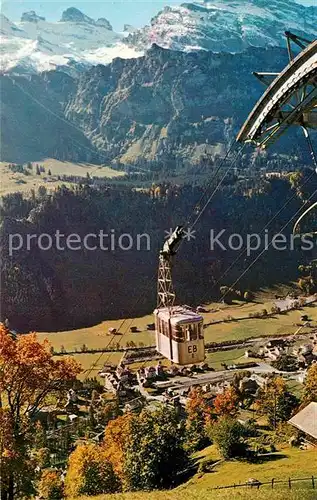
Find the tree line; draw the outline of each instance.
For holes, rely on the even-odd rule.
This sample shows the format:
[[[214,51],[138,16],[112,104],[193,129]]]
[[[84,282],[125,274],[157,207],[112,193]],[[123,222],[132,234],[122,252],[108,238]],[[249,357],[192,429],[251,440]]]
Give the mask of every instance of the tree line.
[[[153,185],[150,190],[138,191],[127,186],[105,185],[95,189],[84,183],[73,188],[60,187],[53,194],[42,190],[29,196],[19,193],[11,194],[3,198],[0,211],[1,219],[0,242],[3,258],[1,270],[2,287],[1,302],[2,320],[9,319],[11,328],[22,331],[78,328],[94,324],[105,319],[124,317],[131,312],[131,296],[141,297],[134,311],[136,315],[147,313],[154,308],[156,288],[153,276],[156,272],[158,255],[167,231],[192,218],[194,209],[200,211],[199,201],[204,193],[204,186],[177,185],[166,182]],[[262,233],[269,222],[270,236],[276,234],[289,222],[284,232],[289,238],[292,231],[292,218],[315,189],[315,181],[306,182],[305,172],[298,177],[290,176],[282,179],[242,181],[232,179],[218,191],[195,227],[195,239],[183,245],[174,266],[174,279],[179,301],[193,305],[220,297],[222,285],[232,296],[231,284],[238,280],[239,296],[248,300],[259,287],[299,279],[298,267],[303,265],[304,275],[300,284],[305,291],[312,291],[315,286],[314,270],[309,265],[315,254],[315,249],[303,252],[296,244],[294,250],[279,252],[270,247],[252,264],[261,250],[250,255],[227,248],[223,249],[217,245],[211,251],[210,240],[210,229],[216,234],[224,229],[228,235],[235,233],[242,234]],[[41,251],[34,241],[30,249],[23,248],[9,256],[9,235],[18,233],[26,240],[28,234],[46,234],[54,238],[57,230],[66,235],[76,233],[82,240],[88,233],[98,234],[102,230],[109,235],[112,229],[115,238],[126,232],[136,241],[137,235],[148,234],[150,238],[150,249],[145,246],[125,251],[117,247],[112,251],[104,251],[98,247],[95,251],[60,251],[54,247]]]

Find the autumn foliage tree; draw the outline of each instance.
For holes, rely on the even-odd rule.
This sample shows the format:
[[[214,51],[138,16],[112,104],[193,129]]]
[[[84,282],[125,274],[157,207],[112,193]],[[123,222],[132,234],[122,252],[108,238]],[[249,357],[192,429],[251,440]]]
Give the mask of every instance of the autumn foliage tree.
[[[223,416],[215,423],[209,426],[208,427],[208,432],[212,441],[216,444],[223,458],[228,459],[238,456],[245,456],[247,448],[244,438],[245,432],[242,425],[236,420],[229,416]]]
[[[25,497],[30,496],[35,493],[33,484],[35,464],[28,453],[27,447],[28,443],[27,439],[22,439],[19,435],[15,433],[14,423],[9,411],[5,408],[0,408],[0,450],[1,454],[0,459],[0,493],[1,500],[10,500],[14,498],[15,494],[19,497],[19,493],[23,493]]]
[[[105,450],[102,446],[93,444],[83,444],[78,446],[69,458],[67,474],[65,480],[65,486],[66,494],[70,496],[89,495],[89,496],[107,493],[114,493],[120,489],[120,482],[114,471],[112,464],[107,460],[107,456]]]
[[[38,487],[38,491],[39,495],[42,499],[49,500],[61,500],[64,496],[64,488],[60,473],[57,471],[47,469],[42,472]]]
[[[189,462],[189,457],[187,452],[184,447],[184,432],[180,425],[177,413],[174,408],[162,407],[155,411],[143,410],[140,415],[133,418],[131,424],[131,433],[125,450],[124,463],[124,488],[128,490],[144,490],[163,489],[170,488],[175,482],[177,475],[187,467]]]
[[[104,440],[102,444],[106,458],[112,465],[115,472],[120,479],[123,490],[147,490],[159,488],[167,488],[171,486],[176,475],[188,465],[188,454],[184,446],[185,432],[179,421],[176,410],[163,406],[155,411],[144,410],[138,415],[129,413],[110,421],[106,428]]]
[[[187,415],[186,424],[187,440],[188,446],[191,451],[199,450],[208,444],[208,438],[205,430],[206,426],[213,417],[213,411],[211,402],[208,400],[200,387],[194,387],[189,394],[188,400],[186,406],[186,411]]]
[[[264,386],[259,392],[255,405],[259,413],[266,416],[270,425],[275,429],[280,422],[286,422],[291,416],[298,403],[297,398],[287,390],[286,382],[280,377],[272,376],[267,378],[266,384]]]
[[[228,387],[224,392],[217,395],[214,401],[214,411],[217,416],[229,416],[233,417],[237,415],[239,408],[238,404],[239,400],[237,393],[233,387]]]
[[[307,372],[307,373],[304,384],[304,388],[303,403],[307,404],[311,402],[317,402],[317,365],[316,363],[311,365]]]
[[[5,427],[1,426],[0,439],[0,449],[7,460],[1,460],[0,466],[1,480],[1,500],[12,500],[15,496],[20,498],[31,493],[28,479],[35,467],[30,465],[30,454],[31,437],[34,427],[32,420],[36,414],[47,402],[47,398],[54,396],[58,399],[63,397],[69,383],[73,381],[80,372],[80,366],[72,359],[67,358],[54,360],[47,341],[39,342],[35,334],[21,335],[15,340],[4,326],[0,324],[0,401],[1,413],[0,417],[5,423]],[[25,467],[23,482],[19,480],[21,472]],[[8,435],[4,429],[9,428]],[[30,474],[26,474],[29,469]]]
[[[132,413],[128,413],[115,419],[114,419],[109,422],[105,430],[105,436],[102,445],[105,451],[105,455],[107,459],[112,465],[115,472],[123,483],[124,477],[124,455],[127,447],[130,434],[133,417]]]

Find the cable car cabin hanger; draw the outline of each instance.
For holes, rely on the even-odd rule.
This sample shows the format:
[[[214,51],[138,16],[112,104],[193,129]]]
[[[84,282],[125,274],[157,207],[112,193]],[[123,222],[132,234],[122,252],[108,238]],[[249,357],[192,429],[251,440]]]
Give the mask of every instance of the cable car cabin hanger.
[[[156,340],[156,348],[158,352],[171,361],[180,365],[185,365],[202,362],[205,358],[203,327],[203,317],[186,306],[175,306],[176,295],[173,287],[171,267],[172,267],[172,259],[182,242],[184,231],[181,226],[177,226],[170,238],[165,242],[162,250],[159,256],[159,264],[157,290],[158,305],[154,312],[155,318]]]

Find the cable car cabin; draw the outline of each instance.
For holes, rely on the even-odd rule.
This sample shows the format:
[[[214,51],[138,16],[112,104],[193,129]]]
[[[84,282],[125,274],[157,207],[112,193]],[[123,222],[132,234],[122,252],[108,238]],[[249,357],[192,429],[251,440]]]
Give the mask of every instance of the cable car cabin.
[[[182,306],[172,306],[171,308],[159,308],[154,311],[156,332],[156,347],[157,351],[174,363],[181,365],[185,365],[197,363],[204,361],[205,357],[203,327],[203,317],[200,315]]]

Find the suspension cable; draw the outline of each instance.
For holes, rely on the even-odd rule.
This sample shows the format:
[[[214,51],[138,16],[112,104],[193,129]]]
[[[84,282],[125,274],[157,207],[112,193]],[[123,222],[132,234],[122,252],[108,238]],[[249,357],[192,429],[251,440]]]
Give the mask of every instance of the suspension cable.
[[[230,163],[221,179],[215,188],[205,204],[194,221],[192,226],[190,226],[190,218],[188,224],[192,229],[196,224],[219,189],[224,181],[230,170],[233,164],[235,163],[242,152],[245,146],[244,144],[238,151]],[[217,175],[227,159],[231,152],[235,144],[235,141],[232,141],[228,150],[226,154],[222,160],[216,170],[212,178],[209,182],[202,195],[199,202],[199,205],[195,204],[193,208],[193,217],[197,208],[201,204],[209,190]],[[86,372],[85,380],[87,379],[92,371],[100,361],[105,353],[103,351]],[[138,299],[132,308],[130,314],[132,314],[135,309],[136,305],[143,299],[147,293],[146,291],[140,295]],[[126,334],[134,318],[132,318],[124,332],[120,337],[118,344],[120,344],[123,338]],[[117,334],[113,334],[111,339],[107,344],[106,349],[110,346],[114,339]],[[124,319],[121,324],[118,331],[121,329],[127,320],[128,319]],[[109,353],[105,362],[106,365],[112,354],[113,353]],[[150,281],[151,284],[156,278],[156,272]],[[183,243],[183,239],[181,243]]]
[[[303,131],[308,144],[313,164],[315,169],[315,173],[317,173],[317,158],[311,139],[308,129],[304,126],[302,126]]]
[[[272,223],[289,204],[297,197],[297,193],[294,193],[283,205],[271,218],[261,230],[262,234]],[[248,249],[244,249],[238,256],[223,273],[217,281],[213,284],[212,289],[214,289],[235,265],[246,253]],[[305,186],[311,179],[315,174],[315,172],[312,172],[308,178],[300,185],[301,188]],[[205,294],[202,299],[202,303],[204,301],[207,295],[208,294]]]
[[[310,153],[314,167],[314,171],[317,175],[317,158],[311,139],[310,135],[307,128],[305,126],[301,126],[304,133],[304,135],[307,141],[310,152]],[[297,220],[294,225],[293,230],[293,235],[295,235],[298,227],[300,223],[313,209],[317,207],[317,202],[315,202],[309,207],[304,212]],[[316,231],[311,233],[306,233],[307,235],[310,234],[316,234]]]
[[[214,174],[208,183],[199,201],[194,206],[192,210],[192,215],[187,222],[187,226],[192,230],[195,226],[216,193],[221,186],[229,172],[232,166],[236,162],[238,158],[245,146],[245,145],[242,146],[227,168],[223,176],[202,208],[201,207],[205,197],[208,192],[216,179],[219,172],[224,165],[228,158],[235,145],[235,141],[232,141],[227,151],[225,156],[224,156]],[[196,214],[196,220],[194,218]],[[197,210],[199,210],[198,215]]]
[[[231,287],[231,288],[235,286],[245,275],[253,266],[259,259],[263,254],[271,245],[273,241],[272,239],[271,241],[250,264],[241,274],[234,283]],[[288,225],[297,215],[301,210],[301,208],[297,210],[297,211],[286,223],[280,230],[281,233]],[[308,203],[317,193],[317,188],[312,194],[307,201]],[[221,298],[219,301],[220,302],[224,299],[229,292],[228,290]]]

